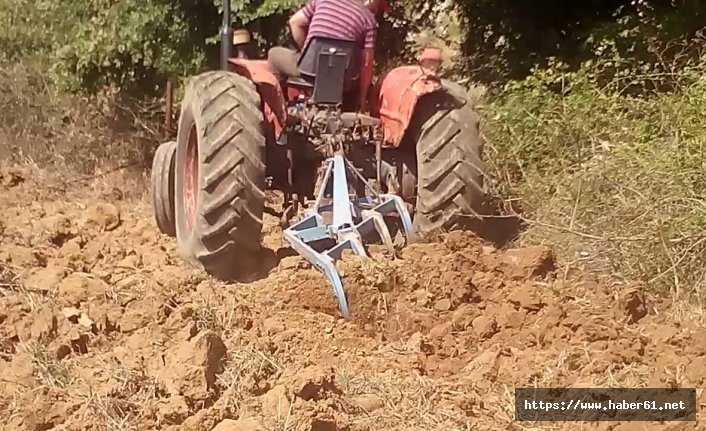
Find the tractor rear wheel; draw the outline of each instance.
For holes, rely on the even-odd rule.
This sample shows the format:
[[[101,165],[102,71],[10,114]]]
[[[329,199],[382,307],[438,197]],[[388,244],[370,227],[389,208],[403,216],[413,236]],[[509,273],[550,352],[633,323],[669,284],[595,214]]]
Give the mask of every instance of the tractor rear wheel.
[[[162,144],[157,148],[152,162],[151,179],[152,208],[157,226],[160,232],[172,237],[176,235],[174,204],[174,173],[176,146],[176,142],[171,141]]]
[[[265,197],[265,124],[260,105],[260,97],[253,83],[242,76],[224,71],[214,71],[202,74],[192,79],[186,89],[179,122],[176,157],[176,234],[180,252],[193,265],[204,269],[213,276],[223,279],[237,278],[253,268],[252,264],[261,249],[260,240]]]
[[[484,187],[485,166],[482,160],[484,141],[480,132],[480,117],[474,110],[469,100],[456,94],[454,89],[440,91],[423,96],[419,101],[411,124],[410,137],[416,145],[416,166],[411,168],[416,170],[417,183],[414,225],[416,231],[422,235],[457,229],[470,229],[480,218],[486,199],[486,193]]]

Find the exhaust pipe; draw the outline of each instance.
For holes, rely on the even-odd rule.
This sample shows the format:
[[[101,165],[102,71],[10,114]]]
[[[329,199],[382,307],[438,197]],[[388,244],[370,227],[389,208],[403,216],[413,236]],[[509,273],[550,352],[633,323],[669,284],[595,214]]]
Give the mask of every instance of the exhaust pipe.
[[[164,126],[165,132],[165,140],[171,138],[172,134],[172,128],[173,106],[173,83],[171,79],[168,79],[166,85],[166,99],[165,122]]]
[[[223,16],[221,32],[221,69],[225,71],[230,70],[228,60],[231,56],[231,49],[233,41],[233,35],[231,11],[231,0],[223,0]]]

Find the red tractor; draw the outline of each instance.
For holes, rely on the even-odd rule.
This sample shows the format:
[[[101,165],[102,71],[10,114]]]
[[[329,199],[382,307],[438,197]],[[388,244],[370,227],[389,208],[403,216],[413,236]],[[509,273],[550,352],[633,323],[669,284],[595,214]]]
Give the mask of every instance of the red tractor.
[[[479,129],[479,118],[460,86],[440,79],[428,63],[438,60],[426,55],[418,65],[399,66],[382,76],[374,87],[369,116],[350,108],[348,72],[356,69],[358,52],[352,42],[315,38],[300,56],[301,77],[290,79],[283,85],[270,71],[266,60],[248,59],[243,48],[250,38],[232,38],[229,1],[225,1],[221,70],[203,73],[190,80],[182,103],[176,142],[162,143],[154,157],[152,179],[154,212],[160,231],[177,238],[180,252],[186,260],[219,278],[228,278],[252,265],[260,250],[263,215],[267,188],[284,192],[282,219],[285,238],[293,248],[325,273],[332,284],[343,315],[348,318],[348,308],[341,282],[333,263],[345,249],[367,256],[364,245],[372,234],[392,248],[392,238],[398,233],[410,243],[419,234],[465,227],[477,219],[485,200],[482,154],[483,141]],[[237,56],[231,56],[231,48],[237,49]]]

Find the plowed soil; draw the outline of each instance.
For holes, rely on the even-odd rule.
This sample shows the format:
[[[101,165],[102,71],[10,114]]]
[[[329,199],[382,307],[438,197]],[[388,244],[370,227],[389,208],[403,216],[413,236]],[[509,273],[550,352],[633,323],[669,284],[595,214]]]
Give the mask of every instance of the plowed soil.
[[[594,278],[559,268],[549,247],[497,250],[469,233],[452,232],[431,243],[412,245],[395,256],[369,260],[348,258],[340,264],[355,319],[349,323],[339,318],[336,302],[324,277],[284,249],[275,218],[267,218],[263,241],[271,250],[272,259],[263,261],[264,276],[246,284],[224,284],[186,265],[177,254],[175,240],[159,235],[149,207],[149,192],[140,180],[118,173],[93,180],[70,182],[30,168],[4,167],[0,177],[0,430],[261,430],[334,431],[347,430],[694,429],[694,423],[519,423],[514,421],[514,388],[532,386],[703,387],[706,379],[706,328],[664,297],[646,293],[638,286]]]

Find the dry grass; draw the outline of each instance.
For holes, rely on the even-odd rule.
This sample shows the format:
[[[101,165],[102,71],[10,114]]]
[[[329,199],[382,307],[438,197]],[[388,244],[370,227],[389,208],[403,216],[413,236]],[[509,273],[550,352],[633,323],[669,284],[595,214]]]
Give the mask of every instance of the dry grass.
[[[20,343],[21,348],[30,358],[35,368],[36,377],[39,383],[50,388],[64,388],[71,384],[75,377],[72,372],[67,361],[55,359],[44,345],[40,343]]]
[[[108,374],[117,384],[111,392],[114,396],[119,396],[126,399],[132,399],[138,404],[157,399],[164,395],[155,377],[151,375],[146,369],[134,369],[123,365],[114,360],[108,361],[99,358],[98,363],[101,369],[107,372]]]
[[[268,381],[282,372],[282,366],[271,356],[262,351],[252,347],[233,347],[228,349],[228,357],[224,367],[224,372],[218,375],[218,382],[223,391],[219,401],[225,409],[236,411],[240,409],[243,403],[255,396],[261,395],[263,389]]]
[[[8,296],[14,294],[19,295],[23,302],[27,304],[31,311],[35,311],[42,305],[55,299],[56,295],[56,292],[50,291],[37,290],[26,286],[20,282],[18,276],[12,275],[8,282],[0,283],[0,296]],[[6,276],[13,273],[11,269],[9,272],[5,272]],[[15,268],[15,270],[19,270],[21,268]]]
[[[220,333],[222,333],[225,329],[230,327],[228,315],[219,307],[208,300],[204,300],[204,302],[197,304],[194,310],[194,317],[198,330],[211,330]]]
[[[145,407],[151,405],[166,395],[159,385],[157,379],[149,374],[145,369],[135,369],[127,367],[113,360],[106,360],[98,358],[97,366],[108,376],[113,384],[108,390],[96,389],[88,382],[88,393],[81,393],[76,396],[81,402],[82,408],[78,414],[86,420],[93,420],[103,429],[110,431],[134,431],[140,429],[140,423],[147,411]]]
[[[18,277],[15,272],[13,268],[8,264],[4,263],[0,263],[0,294],[5,295],[10,291],[14,291],[20,287],[20,283],[18,281]]]
[[[102,396],[92,391],[88,396],[79,397],[84,407],[81,413],[82,420],[94,420],[98,427],[107,431],[135,431],[139,430],[139,426],[135,421],[130,411],[126,411],[121,403],[114,398]]]
[[[374,427],[380,429],[468,430],[472,429],[472,421],[460,410],[452,406],[451,400],[465,394],[466,390],[461,385],[448,383],[419,375],[415,373],[396,369],[381,373],[358,373],[346,366],[338,366],[336,370],[336,383],[346,397],[351,400],[351,408],[360,409],[355,402],[356,395],[375,395],[383,402],[381,407],[354,420],[355,425]]]
[[[0,67],[0,105],[6,108],[0,123],[0,159],[10,160],[15,163],[53,168],[71,175],[93,175],[97,172],[117,167],[132,166],[147,167],[157,143],[161,140],[159,126],[140,121],[139,110],[135,108],[119,108],[113,95],[107,94],[88,99],[59,93],[45,78],[45,70],[39,65],[27,62]]]

